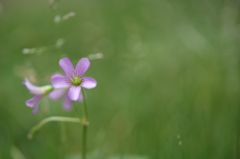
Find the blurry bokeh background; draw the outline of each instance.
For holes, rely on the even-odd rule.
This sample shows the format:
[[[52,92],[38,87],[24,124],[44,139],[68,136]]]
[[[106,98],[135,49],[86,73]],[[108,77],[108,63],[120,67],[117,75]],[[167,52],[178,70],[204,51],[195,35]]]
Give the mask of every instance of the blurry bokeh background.
[[[74,123],[49,123],[31,140],[27,138],[28,131],[41,120],[49,116],[77,116],[74,110],[66,112],[62,108],[62,101],[54,102],[47,98],[43,99],[40,104],[40,110],[38,114],[32,114],[32,109],[25,105],[25,101],[32,97],[22,83],[24,77],[28,77],[34,84],[39,85],[49,84],[51,75],[56,72],[62,72],[57,62],[64,57],[69,57],[75,65],[81,57],[87,57],[91,54],[103,55],[103,58],[92,60],[91,65],[85,76],[94,77],[98,82],[97,88],[90,90],[86,90],[90,121],[88,140],[88,153],[89,159],[201,159],[205,158],[218,159],[240,158],[240,19],[239,14],[240,2],[236,0],[195,1],[187,0],[64,0],[54,3],[51,9],[48,0],[0,0],[0,7],[0,159],[77,159],[81,151],[81,127]],[[73,11],[76,15],[62,22],[57,23],[57,15],[63,16]],[[66,42],[56,50],[55,44],[57,40],[62,38]],[[22,54],[24,48],[35,48],[32,53]],[[75,103],[80,110],[81,104]]]

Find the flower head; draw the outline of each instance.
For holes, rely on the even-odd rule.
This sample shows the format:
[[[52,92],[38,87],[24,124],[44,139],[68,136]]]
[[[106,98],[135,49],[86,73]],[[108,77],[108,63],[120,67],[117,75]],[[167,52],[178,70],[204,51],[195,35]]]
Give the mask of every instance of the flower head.
[[[52,100],[56,100],[63,99],[63,108],[66,110],[70,110],[72,107],[72,102],[69,98],[68,95],[68,89],[64,88],[60,88],[53,90],[50,94],[49,92],[49,96]],[[81,102],[82,102],[83,98],[82,94],[80,94],[78,101]]]
[[[38,108],[39,102],[42,97],[47,94],[53,90],[53,87],[50,85],[48,85],[40,87],[36,86],[31,83],[30,82],[27,78],[24,79],[26,80],[22,83],[26,86],[30,93],[34,95],[34,97],[26,101],[26,105],[30,107],[34,108],[33,113],[37,113],[38,112]]]
[[[65,88],[65,87],[69,88],[67,93],[70,100],[76,101],[80,99],[81,95],[81,87],[83,87],[89,89],[96,87],[97,83],[95,79],[88,77],[83,77],[85,73],[90,65],[90,61],[86,58],[82,58],[77,64],[75,70],[71,62],[68,58],[64,58],[59,61],[59,64],[63,71],[66,76],[58,75],[53,75],[53,78],[52,76],[51,80],[53,87],[58,88]]]

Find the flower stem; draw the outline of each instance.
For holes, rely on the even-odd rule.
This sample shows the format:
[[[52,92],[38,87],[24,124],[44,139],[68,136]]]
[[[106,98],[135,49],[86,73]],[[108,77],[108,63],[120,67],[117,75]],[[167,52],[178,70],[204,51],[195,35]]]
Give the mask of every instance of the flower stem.
[[[87,109],[86,98],[85,93],[83,88],[82,88],[83,102],[83,119],[85,119],[88,123],[88,113]]]
[[[67,117],[54,116],[46,118],[32,128],[29,133],[28,136],[30,139],[32,138],[34,134],[40,130],[42,126],[43,126],[47,123],[53,121],[69,122],[76,122],[81,123],[81,120],[77,118]]]
[[[83,129],[82,138],[82,159],[86,159],[87,145],[87,134],[88,118],[88,114],[87,109],[86,98],[85,93],[82,87],[83,103],[83,112],[82,125]]]
[[[82,144],[82,159],[86,159],[86,155],[87,149],[86,151],[87,147],[86,149],[87,145],[87,126],[84,126],[83,124],[83,129]]]

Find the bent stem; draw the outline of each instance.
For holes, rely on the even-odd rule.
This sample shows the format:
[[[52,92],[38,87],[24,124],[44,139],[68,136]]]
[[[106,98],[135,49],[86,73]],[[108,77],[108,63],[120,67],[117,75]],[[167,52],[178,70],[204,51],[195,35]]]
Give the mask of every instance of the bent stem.
[[[78,118],[67,117],[53,116],[54,117],[49,117],[44,119],[39,123],[32,128],[28,134],[28,138],[30,138],[31,139],[35,133],[39,131],[41,128],[43,126],[49,122],[54,121],[68,122],[72,122],[81,123],[81,120]]]
[[[87,110],[86,97],[83,89],[82,87],[83,102],[83,112],[82,125],[83,129],[82,138],[82,159],[86,159],[87,143],[87,127],[89,123],[88,122],[88,114]]]

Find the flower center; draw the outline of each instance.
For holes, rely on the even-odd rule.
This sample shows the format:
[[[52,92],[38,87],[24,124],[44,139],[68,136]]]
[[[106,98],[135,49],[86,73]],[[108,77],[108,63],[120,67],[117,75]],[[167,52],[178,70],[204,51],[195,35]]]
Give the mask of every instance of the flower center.
[[[73,77],[71,80],[71,81],[74,86],[78,86],[82,83],[82,79],[79,77]]]

